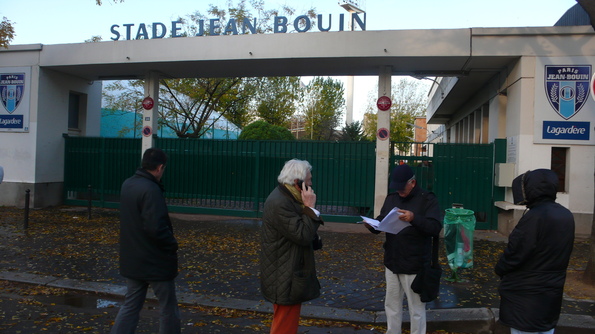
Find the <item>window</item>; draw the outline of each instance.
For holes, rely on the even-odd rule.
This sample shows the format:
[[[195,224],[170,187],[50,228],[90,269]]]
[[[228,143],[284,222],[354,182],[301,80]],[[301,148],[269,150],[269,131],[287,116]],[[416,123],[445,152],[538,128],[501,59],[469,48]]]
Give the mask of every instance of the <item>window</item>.
[[[87,117],[86,111],[87,109],[87,94],[76,92],[71,91],[69,94],[68,105],[68,134],[74,136],[85,136],[86,131]]]
[[[559,183],[557,192],[566,192],[566,182],[567,164],[568,148],[556,147],[552,147],[551,162],[551,169],[557,174]]]
[[[482,112],[481,127],[481,139],[480,143],[485,144],[489,143],[489,107],[488,105],[484,105]]]
[[[80,95],[71,92],[69,95],[68,116],[68,128],[71,129],[79,129],[79,122],[80,100]]]

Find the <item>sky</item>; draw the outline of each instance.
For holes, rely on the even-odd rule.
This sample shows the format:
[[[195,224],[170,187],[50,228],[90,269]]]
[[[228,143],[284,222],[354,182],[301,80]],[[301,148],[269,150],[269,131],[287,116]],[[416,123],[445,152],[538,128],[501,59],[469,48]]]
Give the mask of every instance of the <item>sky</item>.
[[[168,23],[180,17],[184,17],[197,11],[205,13],[210,3],[226,9],[228,0],[126,0],[122,3],[114,3],[114,0],[103,0],[103,6],[97,6],[94,0],[0,0],[0,17],[5,17],[12,22],[16,35],[11,45],[39,43],[46,44],[80,43],[94,36],[101,36],[105,42],[113,36],[109,30],[112,25],[134,24],[159,22]],[[366,30],[451,29],[483,27],[508,27],[553,26],[560,17],[571,7],[576,4],[576,0],[500,0],[496,1],[480,0],[352,0],[367,12]],[[265,8],[270,9],[279,8],[285,4],[296,9],[296,16],[303,14],[310,8],[315,8],[318,14],[332,14],[333,18],[346,12],[339,4],[338,0],[295,0],[291,1],[265,0]],[[376,88],[377,77],[356,77],[354,87],[354,120],[361,120],[368,102],[368,93]]]

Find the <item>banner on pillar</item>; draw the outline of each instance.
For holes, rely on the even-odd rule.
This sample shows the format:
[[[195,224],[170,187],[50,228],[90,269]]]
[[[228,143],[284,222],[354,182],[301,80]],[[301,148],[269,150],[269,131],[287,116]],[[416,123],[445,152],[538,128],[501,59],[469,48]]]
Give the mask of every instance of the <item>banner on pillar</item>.
[[[0,69],[0,100],[2,105],[0,108],[0,132],[29,132],[30,94],[31,69],[28,67],[15,67],[13,68],[4,68]]]
[[[592,74],[592,65],[595,61],[595,57],[558,57],[548,58],[537,58],[535,76],[534,137],[534,143],[573,145],[571,144],[588,145],[595,145],[595,102],[590,96],[590,82]]]

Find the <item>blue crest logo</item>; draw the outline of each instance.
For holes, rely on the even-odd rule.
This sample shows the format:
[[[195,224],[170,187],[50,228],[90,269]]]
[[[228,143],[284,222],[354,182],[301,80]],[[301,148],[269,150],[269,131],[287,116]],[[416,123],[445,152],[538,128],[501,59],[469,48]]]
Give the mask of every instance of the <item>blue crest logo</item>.
[[[17,109],[23,97],[24,90],[25,86],[25,73],[12,73],[8,74],[0,74],[0,98],[5,109],[11,114]]]
[[[591,65],[579,66],[559,66],[545,65],[545,90],[550,104],[559,115],[566,120],[577,114],[586,102],[589,95],[589,84],[591,76]]]

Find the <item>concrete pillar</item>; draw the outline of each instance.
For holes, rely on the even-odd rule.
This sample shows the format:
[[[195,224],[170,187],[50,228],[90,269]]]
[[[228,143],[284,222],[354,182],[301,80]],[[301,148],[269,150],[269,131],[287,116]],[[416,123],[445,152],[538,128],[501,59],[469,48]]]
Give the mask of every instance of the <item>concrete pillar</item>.
[[[489,117],[488,142],[490,143],[499,138],[506,138],[506,122],[507,100],[507,96],[500,94],[495,97],[489,101]]]
[[[146,75],[144,89],[145,97],[151,97],[154,102],[153,108],[146,110],[145,108],[143,114],[142,145],[141,156],[149,148],[154,146],[153,134],[157,132],[157,128],[159,96],[159,74],[155,72],[151,72]]]
[[[385,140],[380,140],[377,135],[376,148],[376,163],[375,186],[374,217],[378,216],[387,194],[388,190],[389,165],[390,157],[389,151],[390,149],[390,109],[386,111],[377,110],[377,130],[384,128],[389,129],[389,138]],[[385,66],[380,69],[378,88],[378,97],[387,96],[392,100],[391,93],[391,80],[392,68],[389,66]]]
[[[349,76],[347,77],[346,86],[346,112],[345,125],[349,125],[354,122],[353,121],[353,117],[354,97],[353,95],[354,91],[354,78],[353,76]]]

